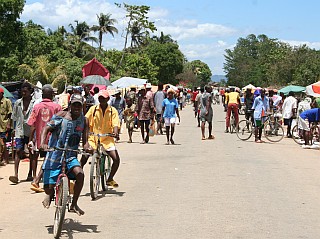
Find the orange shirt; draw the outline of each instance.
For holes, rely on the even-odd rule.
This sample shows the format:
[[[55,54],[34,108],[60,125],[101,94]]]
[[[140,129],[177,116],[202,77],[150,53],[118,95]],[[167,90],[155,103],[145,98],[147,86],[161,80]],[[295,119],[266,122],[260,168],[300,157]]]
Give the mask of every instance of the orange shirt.
[[[108,106],[106,110],[105,111],[104,116],[100,105],[98,105],[90,108],[89,110],[86,114],[86,118],[88,118],[89,122],[89,132],[92,132],[98,134],[113,133],[113,128],[119,126],[119,118],[117,110],[114,107]],[[105,149],[115,146],[115,142],[113,137],[101,137],[100,140],[101,143]],[[96,148],[98,138],[97,137],[93,135],[89,135],[89,137],[88,141],[91,147]]]

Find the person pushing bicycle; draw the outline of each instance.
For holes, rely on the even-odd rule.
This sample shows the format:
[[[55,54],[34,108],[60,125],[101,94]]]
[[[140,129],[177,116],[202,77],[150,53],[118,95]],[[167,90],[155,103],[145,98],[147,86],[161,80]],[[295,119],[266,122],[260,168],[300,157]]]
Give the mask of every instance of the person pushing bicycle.
[[[88,143],[88,130],[89,126],[88,121],[84,116],[82,112],[83,106],[83,98],[79,95],[73,95],[70,100],[69,111],[61,111],[54,115],[44,128],[44,129],[41,135],[41,141],[40,150],[48,150],[48,148],[59,148],[75,150],[79,148],[80,140],[82,136],[83,149],[86,151],[90,151],[90,146]],[[44,189],[46,194],[45,198],[42,203],[45,208],[49,208],[52,199],[54,194],[54,185],[56,184],[59,174],[61,174],[62,164],[62,159],[63,151],[58,149],[48,152],[42,167],[44,173],[43,176]],[[65,151],[66,169],[67,174],[70,179],[75,179],[74,192],[73,199],[70,207],[70,211],[78,214],[79,215],[83,215],[84,211],[80,209],[77,203],[83,186],[84,178],[84,173],[77,158],[77,152]],[[51,133],[48,145],[46,143],[46,138],[49,133]]]
[[[90,108],[86,114],[86,118],[88,118],[90,131],[95,134],[104,134],[109,133],[114,134],[115,137],[106,136],[101,138],[100,142],[107,153],[111,157],[113,161],[110,174],[107,180],[107,185],[111,187],[116,188],[120,185],[113,179],[119,167],[120,163],[120,157],[117,150],[115,146],[115,142],[114,138],[119,139],[119,133],[118,133],[120,122],[119,123],[118,111],[113,107],[107,104],[110,98],[109,94],[107,90],[101,90],[98,95],[99,105]],[[97,149],[97,145],[98,137],[89,134],[89,138],[88,142],[93,149]],[[82,168],[86,163],[88,159],[88,156],[82,155],[81,163]]]

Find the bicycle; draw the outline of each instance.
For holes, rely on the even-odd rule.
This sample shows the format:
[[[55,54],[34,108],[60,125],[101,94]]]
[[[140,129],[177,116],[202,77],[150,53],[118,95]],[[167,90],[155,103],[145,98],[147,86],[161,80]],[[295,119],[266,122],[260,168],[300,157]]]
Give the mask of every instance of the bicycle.
[[[271,142],[278,142],[282,140],[284,136],[284,132],[283,128],[279,122],[279,117],[278,117],[276,112],[272,114],[269,114],[266,120],[263,125],[264,131],[263,131],[265,138]],[[253,117],[249,117],[251,118],[248,121],[247,119],[239,121],[238,125],[238,129],[236,132],[239,139],[245,141],[251,138],[255,126],[254,124]]]
[[[316,122],[311,122],[310,125],[310,133],[309,137],[311,146],[314,142],[320,142],[320,125]],[[297,144],[301,145],[305,143],[303,138],[302,131],[302,130],[298,128],[298,124],[296,124],[292,129],[292,138]]]
[[[280,123],[279,122],[279,116],[278,118],[277,113],[275,110],[275,112],[270,114],[267,116],[267,120],[264,123],[264,136],[271,142],[277,142],[281,141],[284,137],[284,130]]]
[[[55,148],[50,148],[45,151],[51,151],[58,150],[63,151],[63,153],[61,157],[62,161],[61,172],[58,177],[57,181],[54,188],[54,195],[52,200],[54,200],[56,209],[55,212],[53,228],[53,232],[54,238],[59,238],[61,234],[63,224],[65,216],[66,208],[68,208],[68,213],[70,210],[69,204],[71,204],[72,200],[71,192],[69,191],[70,187],[70,180],[67,175],[66,168],[66,153],[67,151],[72,152],[74,152],[86,155],[90,155],[91,154],[85,152],[82,150],[75,150],[66,148],[53,147]]]
[[[234,106],[232,106],[230,120],[230,131],[229,131],[231,134],[237,131],[237,126],[235,118],[234,112],[233,110]]]
[[[251,110],[247,112],[251,114],[251,115],[249,118],[249,119],[240,120],[237,126],[238,131],[237,129],[236,131],[237,137],[241,140],[245,141],[249,139],[252,136],[254,127],[255,127],[253,119],[253,110]]]
[[[96,199],[98,195],[100,184],[101,182],[101,187],[103,191],[107,191],[108,190],[107,181],[111,171],[111,159],[101,144],[100,139],[102,137],[115,137],[115,135],[110,133],[102,134],[88,133],[91,135],[98,137],[97,142],[97,148],[94,153],[91,160],[90,177],[90,193],[92,200]]]

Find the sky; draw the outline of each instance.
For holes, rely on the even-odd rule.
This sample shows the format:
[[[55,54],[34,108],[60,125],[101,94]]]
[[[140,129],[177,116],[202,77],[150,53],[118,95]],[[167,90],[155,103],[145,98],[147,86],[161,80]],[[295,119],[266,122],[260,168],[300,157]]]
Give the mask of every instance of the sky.
[[[274,38],[294,46],[305,44],[314,49],[320,50],[320,33],[319,28],[320,16],[319,12],[320,6],[320,1],[316,0],[196,0],[126,0],[125,4],[150,6],[149,20],[154,22],[158,30],[153,34],[159,36],[162,31],[165,35],[169,35],[178,42],[180,49],[189,61],[200,60],[208,65],[214,75],[225,75],[223,68],[225,50],[233,48],[240,37],[244,38],[251,34],[259,35],[264,34],[270,38]],[[75,20],[87,22],[89,26],[97,23],[97,14],[104,13],[112,13],[111,17],[119,22],[115,25],[119,31],[114,38],[110,35],[104,36],[103,47],[107,49],[123,49],[124,41],[123,35],[126,25],[125,12],[115,6],[114,1],[102,0],[27,0],[20,20],[24,22],[30,20],[47,28],[55,29],[59,26],[64,26],[68,29],[70,23],[75,24]]]

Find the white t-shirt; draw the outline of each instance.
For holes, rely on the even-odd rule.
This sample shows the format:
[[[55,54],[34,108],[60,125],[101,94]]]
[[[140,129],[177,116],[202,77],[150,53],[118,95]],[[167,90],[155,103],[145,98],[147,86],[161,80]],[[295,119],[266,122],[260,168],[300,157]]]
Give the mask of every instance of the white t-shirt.
[[[284,120],[285,119],[290,119],[293,115],[293,109],[296,108],[297,108],[297,100],[292,96],[288,96],[290,97],[287,97],[284,101],[282,108],[282,112]]]

